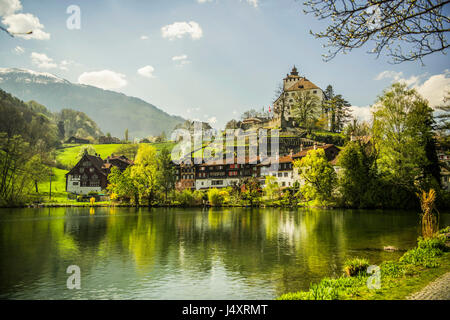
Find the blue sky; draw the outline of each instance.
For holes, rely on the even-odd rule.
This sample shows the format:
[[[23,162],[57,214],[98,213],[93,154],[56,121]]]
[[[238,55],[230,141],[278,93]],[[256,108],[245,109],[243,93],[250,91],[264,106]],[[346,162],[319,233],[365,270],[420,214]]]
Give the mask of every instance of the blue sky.
[[[273,101],[274,89],[295,63],[300,73],[323,89],[330,84],[353,104],[360,115],[394,79],[405,81],[435,101],[445,89],[450,89],[449,74],[450,64],[447,56],[439,54],[424,59],[425,67],[418,62],[391,65],[384,56],[377,59],[363,48],[346,55],[341,55],[329,62],[322,61],[322,42],[309,35],[309,30],[322,30],[326,24],[302,13],[302,1],[284,0],[214,0],[201,3],[197,0],[145,1],[130,1],[108,0],[100,1],[0,0],[0,13],[4,27],[7,15],[28,13],[39,19],[43,35],[38,39],[9,38],[3,31],[0,35],[0,67],[18,67],[52,73],[76,83],[83,82],[102,86],[144,99],[169,113],[213,123],[217,127],[222,127],[229,119],[239,117],[246,109],[267,107]],[[69,5],[77,5],[81,10],[81,30],[70,30],[65,26],[69,15],[65,12]],[[7,9],[18,2],[21,9]],[[168,29],[173,38],[163,31],[166,25]],[[183,27],[192,33],[182,33]]]

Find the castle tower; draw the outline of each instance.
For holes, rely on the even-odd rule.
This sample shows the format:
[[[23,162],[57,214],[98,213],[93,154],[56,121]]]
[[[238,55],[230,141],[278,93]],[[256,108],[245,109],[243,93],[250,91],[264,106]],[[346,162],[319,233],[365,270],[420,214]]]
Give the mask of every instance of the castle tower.
[[[291,86],[300,79],[300,77],[296,67],[294,65],[292,70],[291,73],[286,75],[286,78],[283,79],[283,86],[284,90],[285,90]]]

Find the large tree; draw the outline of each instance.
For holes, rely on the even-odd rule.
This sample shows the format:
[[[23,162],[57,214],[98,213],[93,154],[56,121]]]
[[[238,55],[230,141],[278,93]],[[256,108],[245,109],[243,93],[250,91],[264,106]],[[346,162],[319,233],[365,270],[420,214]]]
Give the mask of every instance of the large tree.
[[[405,84],[396,83],[386,90],[378,100],[375,106],[373,131],[377,149],[379,153],[378,166],[381,172],[394,184],[399,185],[414,192],[418,183],[423,183],[431,178],[435,178],[435,183],[439,183],[439,173],[432,128],[433,122],[433,109],[429,107],[427,101],[420,96],[415,89],[408,89]]]
[[[156,149],[149,145],[145,144],[141,144],[139,148],[136,156],[135,163],[131,168],[131,177],[134,181],[138,188],[140,197],[141,199],[144,198],[148,200],[148,206],[152,206],[158,184],[158,167],[156,153]]]
[[[381,205],[381,200],[379,196],[380,185],[379,183],[376,163],[377,157],[376,150],[371,142],[366,142],[359,140],[349,142],[339,154],[338,160],[338,164],[342,170],[339,176],[339,188],[342,204],[347,207],[360,208],[373,208]]]
[[[157,157],[157,166],[159,177],[159,183],[164,193],[164,198],[167,202],[167,195],[172,189],[173,191],[175,187],[176,177],[176,171],[173,165],[171,158],[171,154],[168,148],[163,148],[160,152]]]
[[[295,94],[294,99],[294,103],[291,109],[291,115],[295,120],[299,126],[306,128],[310,133],[314,127],[316,122],[320,115],[320,101],[317,95],[311,93],[307,91],[300,91]]]
[[[369,52],[378,56],[385,51],[394,63],[400,63],[406,61],[421,60],[426,56],[439,52],[445,53],[448,47],[447,36],[450,30],[449,25],[450,19],[444,8],[450,1],[446,0],[373,0],[365,1],[343,0],[306,0],[304,13],[313,13],[319,20],[327,20],[329,24],[323,32],[310,32],[318,38],[327,40],[328,53],[324,55],[325,60],[331,60],[340,52],[345,53],[373,42],[373,46]]]
[[[317,201],[321,204],[325,204],[332,199],[332,195],[336,180],[336,173],[326,157],[323,149],[318,149],[309,151],[306,156],[301,159],[294,162],[294,167],[298,169],[300,177],[303,181],[301,188],[301,192],[304,197],[309,200],[313,200]]]

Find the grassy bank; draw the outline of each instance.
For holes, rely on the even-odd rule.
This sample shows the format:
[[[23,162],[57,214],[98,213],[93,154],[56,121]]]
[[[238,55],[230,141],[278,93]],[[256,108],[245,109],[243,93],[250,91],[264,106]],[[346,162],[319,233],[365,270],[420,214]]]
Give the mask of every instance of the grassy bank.
[[[368,266],[370,262],[364,259],[355,259],[346,262],[346,271],[352,276],[346,275],[333,279],[327,278],[323,279],[317,284],[312,284],[309,291],[302,291],[284,294],[276,299],[281,300],[397,300],[402,300],[413,293],[418,291],[434,280],[438,277],[450,271],[450,253],[446,244],[446,235],[443,233],[450,231],[450,226],[443,230],[441,230],[441,234],[432,239],[426,240],[419,239],[417,247],[408,251],[397,261],[386,261],[381,264],[379,269],[380,279],[379,288],[371,289],[368,288],[367,281],[375,278],[366,272]]]

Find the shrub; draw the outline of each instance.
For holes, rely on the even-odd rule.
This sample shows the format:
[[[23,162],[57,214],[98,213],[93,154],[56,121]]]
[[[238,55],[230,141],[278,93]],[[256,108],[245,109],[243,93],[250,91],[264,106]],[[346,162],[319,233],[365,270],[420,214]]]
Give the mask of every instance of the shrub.
[[[418,248],[423,249],[438,249],[444,251],[446,251],[447,247],[446,246],[446,236],[442,234],[441,234],[429,239],[427,239],[419,238],[418,243]]]
[[[184,189],[183,191],[177,194],[177,200],[180,204],[182,206],[192,206],[194,203],[194,196],[191,190],[189,189]]]
[[[284,294],[277,298],[277,300],[311,300],[309,291],[305,292],[306,291],[300,291],[302,292],[288,293]]]
[[[421,265],[428,268],[433,268],[439,266],[436,258],[442,255],[442,250],[434,248],[416,248],[411,250],[410,250],[403,255],[400,259],[400,261],[409,264],[416,266]]]
[[[208,199],[211,205],[214,206],[221,206],[224,200],[223,196],[220,191],[216,188],[215,188],[208,190]]]
[[[445,234],[450,232],[450,226],[448,226],[445,228],[440,230],[439,233],[441,234]]]
[[[383,277],[387,276],[395,278],[403,276],[405,273],[405,266],[401,263],[393,261],[386,261],[381,264],[380,268],[381,270],[381,274]]]
[[[368,260],[363,258],[352,258],[354,259],[347,260],[344,264],[344,272],[349,276],[353,276],[357,275],[361,272],[365,272],[369,264]]]
[[[309,293],[309,300],[337,300],[339,296],[339,294],[338,289],[334,288],[335,287],[326,286],[321,283],[320,283],[316,285],[312,285],[310,290]]]

